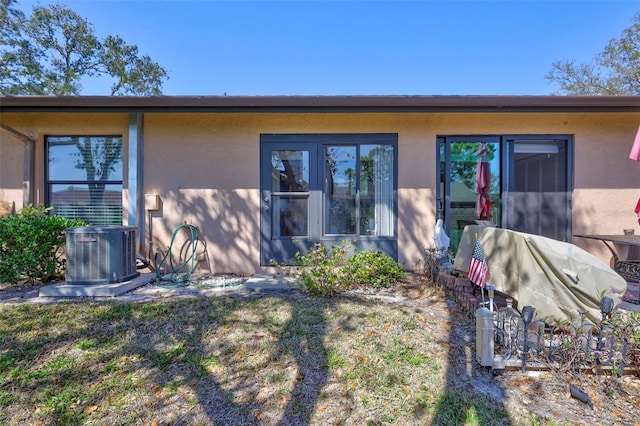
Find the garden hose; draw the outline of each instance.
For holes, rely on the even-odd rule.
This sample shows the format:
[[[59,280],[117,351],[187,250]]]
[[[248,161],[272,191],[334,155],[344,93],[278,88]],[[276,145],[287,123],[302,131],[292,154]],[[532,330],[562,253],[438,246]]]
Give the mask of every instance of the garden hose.
[[[173,234],[167,251],[160,262],[157,262],[158,254],[157,252],[154,259],[154,266],[156,273],[156,283],[169,282],[173,284],[169,286],[187,286],[191,281],[191,277],[194,271],[196,263],[196,252],[199,240],[199,231],[197,227],[193,225],[185,223],[176,228]],[[177,236],[184,227],[188,230],[190,237],[189,241],[191,249],[190,255],[186,257],[184,261],[178,265],[174,265],[174,259],[172,255],[173,245]],[[167,260],[168,257],[169,261],[170,275],[163,277],[161,274],[161,269]],[[189,267],[186,273],[179,272],[189,265]]]

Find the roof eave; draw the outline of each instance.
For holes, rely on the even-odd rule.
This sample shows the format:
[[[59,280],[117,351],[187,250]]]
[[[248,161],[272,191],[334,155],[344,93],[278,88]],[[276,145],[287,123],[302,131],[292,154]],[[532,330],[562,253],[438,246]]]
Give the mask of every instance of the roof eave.
[[[146,97],[96,96],[57,97],[53,96],[0,96],[0,112],[112,112],[131,113],[135,112],[172,113],[392,113],[480,112],[640,112],[640,96],[168,96]]]

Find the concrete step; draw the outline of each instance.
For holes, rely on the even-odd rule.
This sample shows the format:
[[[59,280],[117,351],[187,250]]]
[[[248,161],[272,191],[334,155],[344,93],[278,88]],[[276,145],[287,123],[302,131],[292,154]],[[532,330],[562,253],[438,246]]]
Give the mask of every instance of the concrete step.
[[[78,284],[69,284],[65,281],[58,283],[41,287],[39,293],[39,297],[114,297],[120,295],[151,282],[155,279],[156,275],[153,273],[146,273],[138,276],[130,280],[117,283],[99,284],[84,285]]]

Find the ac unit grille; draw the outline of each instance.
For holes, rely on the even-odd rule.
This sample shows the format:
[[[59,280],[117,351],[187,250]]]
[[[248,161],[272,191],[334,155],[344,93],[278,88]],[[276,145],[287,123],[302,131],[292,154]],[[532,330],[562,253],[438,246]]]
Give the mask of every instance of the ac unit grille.
[[[104,227],[83,227],[71,228],[67,230],[66,253],[67,253],[66,280],[68,284],[100,284],[122,282],[139,275],[136,269],[136,227],[106,226]]]

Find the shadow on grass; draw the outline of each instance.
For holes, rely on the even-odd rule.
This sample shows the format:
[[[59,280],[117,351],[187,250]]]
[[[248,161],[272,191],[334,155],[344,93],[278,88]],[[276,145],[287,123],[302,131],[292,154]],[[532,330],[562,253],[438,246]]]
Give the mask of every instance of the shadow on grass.
[[[469,327],[457,327],[468,321],[451,305],[446,319],[449,330],[439,341],[420,325],[430,321],[429,305],[417,313],[410,307],[357,298],[317,298],[295,293],[280,296],[269,294],[247,297],[232,296],[143,303],[69,303],[43,306],[30,304],[0,311],[0,423],[22,419],[25,423],[78,424],[95,423],[118,424],[157,424],[276,425],[310,425],[327,420],[372,424],[511,424],[501,404],[478,396],[471,386],[476,367]],[[445,390],[439,378],[440,351],[448,353]],[[355,332],[354,340],[338,347],[331,341],[336,332],[342,339]]]
[[[181,328],[173,327],[171,311],[161,324],[154,324],[157,313],[141,319],[147,327],[165,329],[168,334],[151,345],[133,340],[128,347],[160,368],[156,381],[160,388],[190,387],[195,390],[195,399],[206,415],[208,423],[220,425],[255,424],[308,425],[310,421],[314,406],[327,377],[327,357],[323,342],[325,328],[324,317],[325,304],[313,299],[268,298],[274,309],[257,317],[242,308],[246,300],[240,301],[232,297],[218,300],[213,303],[203,301],[195,302],[193,308],[201,310],[201,315],[186,323],[184,318],[176,319]],[[281,419],[267,418],[275,411],[270,408],[275,403],[282,414]],[[165,309],[166,304],[149,304],[149,310]],[[271,364],[275,361],[286,367],[281,369],[272,369]],[[196,384],[188,378],[198,377]],[[232,377],[224,376],[230,370]],[[176,306],[169,304],[169,311]],[[264,336],[269,343],[263,343]]]
[[[446,388],[437,403],[432,425],[511,425],[512,423],[504,404],[505,393],[498,381],[489,379],[487,375],[491,374],[476,362],[475,325],[467,314],[460,309],[451,298],[447,298],[446,302],[448,310],[448,341],[443,343],[447,350]],[[493,398],[485,397],[475,389],[476,383],[480,386],[489,386]]]
[[[254,424],[309,425],[318,398],[327,380],[327,352],[323,343],[325,328],[324,312],[331,302],[325,299],[304,298],[296,299],[263,296],[274,309],[257,316],[242,307],[252,300],[231,297],[169,302],[154,302],[141,305],[110,303],[92,304],[78,319],[72,311],[80,304],[66,303],[55,306],[24,305],[16,308],[18,318],[30,316],[31,320],[10,326],[9,311],[0,312],[0,336],[0,407],[6,409],[0,416],[3,422],[21,417],[12,404],[27,408],[26,422],[40,421],[62,424],[83,424],[91,419],[91,414],[106,410],[100,420],[112,424],[146,423],[155,419],[164,419],[168,424],[201,423],[223,425]],[[184,394],[186,402],[179,413],[166,411],[165,407]],[[135,394],[139,399],[119,400],[117,395]],[[275,412],[280,413],[281,419],[267,418]],[[273,368],[274,360],[284,368]],[[137,382],[145,382],[145,387],[140,389]]]

